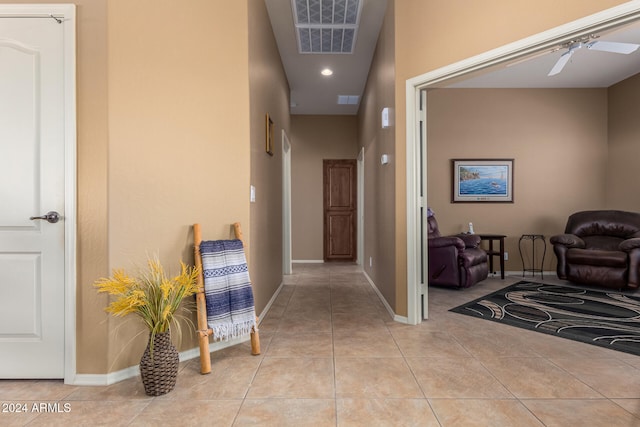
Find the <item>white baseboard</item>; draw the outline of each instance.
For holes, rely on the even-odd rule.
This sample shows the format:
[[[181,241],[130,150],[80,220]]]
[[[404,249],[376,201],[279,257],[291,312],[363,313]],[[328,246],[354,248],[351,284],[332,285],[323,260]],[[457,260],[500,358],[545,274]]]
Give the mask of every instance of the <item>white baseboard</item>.
[[[81,386],[107,386],[139,375],[140,373],[138,364],[124,369],[106,374],[76,374],[74,381],[69,384]],[[250,337],[246,336],[241,338],[231,339],[227,341],[214,342],[209,344],[209,352],[215,352],[231,346],[239,344],[250,340]],[[191,349],[186,350],[179,353],[179,358],[181,362],[200,357],[199,346]]]
[[[75,379],[72,385],[85,386],[106,386],[140,375],[139,366],[132,366],[119,371],[113,372],[106,374],[76,374]]]
[[[258,317],[258,322],[260,323],[268,313],[268,312],[284,287],[284,282],[281,282],[281,283],[276,291],[265,307],[264,309]]]
[[[67,384],[82,386],[107,386],[131,378],[138,376],[140,373],[138,364],[124,369],[106,374],[76,374],[72,381]],[[215,352],[250,340],[249,336],[244,337],[215,342],[209,344],[209,352]],[[178,353],[181,362],[200,357],[199,347],[195,347]],[[262,321],[275,301],[277,297],[283,288],[284,284],[282,282],[258,318],[258,324]]]
[[[374,282],[364,269],[362,271],[365,277],[378,296],[381,301],[393,319],[398,322],[403,323],[408,323],[408,318],[405,316],[400,316],[395,313],[375,284]]]
[[[394,315],[394,321],[401,323],[407,324],[409,323],[408,318],[409,317],[405,316]]]
[[[324,263],[324,260],[292,260],[292,263],[302,263],[313,264],[317,264]]]

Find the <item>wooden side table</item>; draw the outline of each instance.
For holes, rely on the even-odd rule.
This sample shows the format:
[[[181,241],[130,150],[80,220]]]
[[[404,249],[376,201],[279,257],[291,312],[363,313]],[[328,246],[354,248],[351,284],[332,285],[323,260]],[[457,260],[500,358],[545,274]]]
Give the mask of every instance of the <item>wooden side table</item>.
[[[482,234],[478,233],[477,235],[480,237],[481,241],[485,240],[489,242],[489,249],[486,251],[488,256],[489,262],[489,267],[492,274],[494,272],[493,265],[493,256],[499,256],[499,260],[501,272],[501,279],[504,279],[504,240],[506,237],[505,235],[497,234]],[[499,246],[498,250],[494,249],[494,241],[499,241]]]

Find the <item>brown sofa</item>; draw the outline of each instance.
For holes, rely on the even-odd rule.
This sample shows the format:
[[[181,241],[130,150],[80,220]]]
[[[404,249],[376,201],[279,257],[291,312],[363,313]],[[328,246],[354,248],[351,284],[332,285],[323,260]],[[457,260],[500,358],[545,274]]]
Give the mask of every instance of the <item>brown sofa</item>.
[[[441,236],[435,216],[429,214],[428,219],[428,267],[429,271],[428,284],[433,285],[460,288],[467,288],[487,278],[488,274],[487,254],[480,246],[480,237],[476,235]]]
[[[559,278],[580,284],[600,286],[617,289],[637,289],[640,282],[640,213],[612,210],[593,210],[574,213],[568,219],[564,233],[550,238],[557,260],[557,274]]]

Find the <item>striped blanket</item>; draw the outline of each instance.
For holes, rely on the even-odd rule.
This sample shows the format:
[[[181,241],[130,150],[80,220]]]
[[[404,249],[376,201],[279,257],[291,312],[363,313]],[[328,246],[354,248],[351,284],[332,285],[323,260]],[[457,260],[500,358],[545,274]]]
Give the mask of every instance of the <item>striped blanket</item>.
[[[214,340],[226,340],[249,334],[253,328],[257,329],[253,295],[245,256],[241,240],[218,240],[216,241],[203,241],[200,245],[200,251],[202,259],[208,325],[213,331]]]

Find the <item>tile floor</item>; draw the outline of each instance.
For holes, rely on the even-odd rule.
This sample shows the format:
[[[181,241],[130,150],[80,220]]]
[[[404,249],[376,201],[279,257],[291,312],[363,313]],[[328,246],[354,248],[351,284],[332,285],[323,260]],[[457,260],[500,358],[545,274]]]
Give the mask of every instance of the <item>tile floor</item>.
[[[139,377],[105,387],[64,386],[60,381],[0,381],[1,404],[43,402],[58,404],[62,411],[68,407],[71,412],[11,414],[0,411],[0,425],[54,426],[59,425],[188,426],[203,425],[226,426],[535,426],[640,426],[640,357],[599,348],[452,313],[448,309],[515,282],[521,277],[492,278],[470,289],[458,290],[430,288],[429,300],[430,319],[416,327],[394,322],[364,277],[354,265],[332,264],[324,265],[297,265],[260,327],[262,355],[251,357],[248,342],[212,354],[213,374],[200,376],[198,358],[182,363],[176,388],[168,395],[153,398],[145,396]]]

